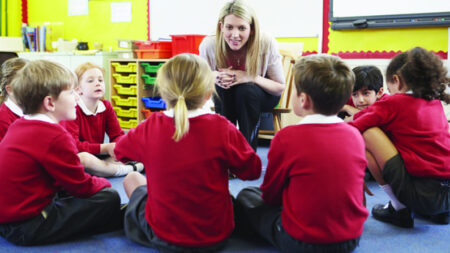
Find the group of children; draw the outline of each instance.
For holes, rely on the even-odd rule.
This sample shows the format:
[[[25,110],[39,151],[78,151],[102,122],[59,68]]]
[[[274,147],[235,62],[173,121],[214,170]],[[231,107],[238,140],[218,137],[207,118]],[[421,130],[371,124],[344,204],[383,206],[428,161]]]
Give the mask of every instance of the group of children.
[[[214,93],[214,77],[207,63],[197,55],[183,54],[173,57],[158,70],[156,84],[168,107],[168,111],[151,114],[149,118],[125,134],[120,129],[109,102],[104,99],[103,69],[87,64],[76,69],[77,76],[61,65],[43,60],[37,60],[23,64],[13,78],[1,83],[6,87],[8,103],[3,103],[1,116],[15,114],[17,119],[9,127],[0,144],[0,235],[13,243],[27,245],[54,242],[80,235],[123,227],[127,237],[135,242],[167,252],[207,252],[221,249],[234,229],[248,229],[264,238],[283,252],[317,252],[322,251],[351,252],[357,247],[368,212],[364,206],[364,172],[367,167],[391,200],[388,205],[376,205],[372,211],[373,218],[404,227],[413,227],[413,213],[423,215],[440,224],[449,224],[450,135],[448,123],[439,100],[449,103],[447,72],[436,55],[421,48],[414,48],[393,58],[387,69],[386,78],[390,95],[383,95],[381,73],[375,67],[365,66],[351,70],[337,56],[313,55],[301,58],[294,66],[295,92],[293,96],[293,111],[303,118],[299,124],[282,128],[271,142],[266,173],[261,187],[244,188],[234,200],[228,189],[229,171],[244,180],[258,179],[261,173],[261,160],[234,125],[221,116],[201,109]],[[122,184],[130,200],[126,209],[121,209],[119,196],[106,179],[93,175],[108,176],[127,174]],[[336,116],[342,110],[354,118],[348,123]],[[102,153],[110,155],[109,164],[97,156]],[[105,131],[112,142],[103,145]],[[23,109],[23,117],[15,111]],[[139,173],[145,166],[145,176]],[[5,114],[6,107],[13,112]],[[352,102],[345,106],[351,96]]]

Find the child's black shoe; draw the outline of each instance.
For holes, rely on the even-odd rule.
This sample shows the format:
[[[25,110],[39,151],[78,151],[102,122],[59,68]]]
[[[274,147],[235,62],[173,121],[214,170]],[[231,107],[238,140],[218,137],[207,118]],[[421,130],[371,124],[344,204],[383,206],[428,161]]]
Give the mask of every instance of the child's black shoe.
[[[136,171],[141,173],[145,173],[144,168],[144,167],[143,163],[134,161],[129,161],[129,162],[125,164],[127,165],[131,165],[133,167],[133,171]]]
[[[411,213],[409,209],[406,208],[396,211],[392,205],[390,201],[387,205],[378,204],[373,207],[372,212],[373,217],[378,220],[385,222],[390,223],[397,226],[407,228],[412,228],[414,225],[414,220]]]
[[[237,177],[238,176],[230,172],[228,173],[228,177],[231,181],[231,179],[236,179]]]
[[[446,225],[450,223],[449,220],[449,212],[445,212],[440,214],[432,215],[426,218],[428,218],[433,222],[437,224]]]

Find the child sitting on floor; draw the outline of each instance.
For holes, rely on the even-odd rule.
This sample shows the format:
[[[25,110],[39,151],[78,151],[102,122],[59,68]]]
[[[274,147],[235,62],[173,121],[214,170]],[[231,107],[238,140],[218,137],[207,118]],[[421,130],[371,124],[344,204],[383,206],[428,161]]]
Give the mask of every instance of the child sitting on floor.
[[[18,106],[13,94],[11,88],[10,84],[17,71],[21,69],[21,68],[29,61],[21,58],[12,58],[7,60],[1,65],[0,74],[0,80],[1,100],[2,104],[0,106],[0,141],[2,140],[7,130],[11,123],[23,116],[22,109]]]
[[[354,121],[350,123],[362,132],[365,140],[370,171],[376,180],[391,199],[387,205],[377,205],[372,208],[372,215],[376,219],[402,227],[414,227],[412,212],[428,216],[433,221],[439,224],[449,224],[449,213],[450,147],[450,138],[449,127],[440,100],[450,103],[450,94],[444,93],[448,85],[447,71],[439,57],[433,53],[422,48],[417,47],[407,52],[401,53],[393,58],[387,68],[386,75],[387,86],[391,95],[383,99],[364,110],[354,115]]]
[[[110,188],[110,184],[106,179],[93,176],[85,173],[78,156],[74,140],[70,135],[58,122],[62,120],[71,120],[76,118],[76,95],[73,88],[77,83],[76,76],[68,69],[61,65],[46,60],[36,60],[26,64],[16,75],[11,84],[14,96],[26,116],[15,121],[9,128],[0,146],[0,235],[14,244],[25,245],[45,244],[70,239],[77,235],[85,235],[120,228],[123,223],[120,210],[120,198],[118,193]],[[72,195],[61,198],[58,193],[63,190]]]
[[[77,118],[72,121],[67,121],[63,124],[76,141],[81,162],[85,167],[88,172],[94,175],[106,177],[115,176],[122,176],[127,174],[132,171],[143,171],[143,163],[130,162],[126,164],[114,160],[114,153],[107,154],[108,147],[113,145],[124,133],[119,124],[118,120],[110,102],[103,99],[105,94],[104,71],[100,66],[88,62],[78,66],[75,71],[78,77],[79,87],[77,91],[80,96],[77,107]],[[105,133],[109,136],[110,143],[104,143]],[[107,156],[100,156],[105,153]]]
[[[375,66],[367,65],[354,67],[352,70],[355,75],[355,84],[351,96],[350,100],[342,109],[340,115],[344,115],[345,121],[349,121],[353,120],[353,115],[358,112],[373,104],[378,100],[387,95],[382,92],[384,92],[383,83],[383,77],[381,71]]]
[[[152,113],[151,116],[117,142],[114,151],[117,158],[122,161],[135,160],[143,161],[146,169],[146,177],[138,173],[131,173],[126,176],[123,183],[126,192],[130,199],[125,216],[125,233],[128,238],[143,245],[156,248],[164,252],[192,252],[199,250],[206,252],[215,251],[224,246],[234,227],[232,199],[228,187],[228,171],[245,180],[259,178],[261,171],[261,163],[260,159],[237,128],[223,117],[208,110],[201,109],[214,91],[214,77],[206,61],[194,54],[180,54],[169,60],[158,70],[156,83],[162,97],[167,103],[169,110],[162,113]]]
[[[367,164],[362,136],[354,129],[336,115],[349,98],[354,84],[354,76],[350,69],[337,57],[324,55],[310,55],[302,58],[294,67],[294,79],[297,92],[292,101],[295,114],[304,117],[298,125],[288,126],[279,131],[271,143],[268,155],[268,165],[261,188],[251,187],[243,189],[237,196],[236,203],[241,211],[239,220],[248,220],[255,232],[283,252],[351,252],[357,247],[368,213],[363,204],[364,171]]]

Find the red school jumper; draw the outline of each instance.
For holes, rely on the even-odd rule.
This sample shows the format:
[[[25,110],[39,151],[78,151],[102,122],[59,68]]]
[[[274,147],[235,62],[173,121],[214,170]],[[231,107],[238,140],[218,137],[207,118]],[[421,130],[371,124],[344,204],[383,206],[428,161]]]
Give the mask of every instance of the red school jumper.
[[[323,244],[340,242],[357,238],[363,233],[363,225],[368,216],[368,212],[363,205],[363,193],[364,173],[367,163],[365,156],[364,142],[360,133],[340,120],[342,123],[302,124],[286,127],[279,131],[272,141],[268,155],[268,164],[263,183],[261,187],[263,200],[270,205],[282,205],[281,218],[283,228],[294,238],[302,242]]]
[[[16,105],[16,110],[20,110],[20,115],[17,114],[11,110],[8,106],[8,104],[13,103],[11,100],[7,100],[2,104],[0,106],[0,141],[2,140],[6,133],[10,125],[16,120],[20,118],[23,114],[20,108]]]
[[[26,220],[36,216],[50,203],[57,192],[64,189],[77,198],[90,197],[102,189],[112,185],[105,179],[92,176],[86,173],[78,158],[75,144],[69,133],[59,124],[21,118],[14,122],[11,126],[0,145],[0,223],[7,223]]]
[[[158,237],[170,243],[186,247],[199,247],[213,245],[227,238],[231,233],[234,227],[233,214],[233,208],[228,187],[228,169],[243,180],[259,178],[261,171],[261,161],[242,135],[230,122],[223,117],[215,114],[205,114],[189,118],[189,132],[177,143],[172,138],[175,130],[173,118],[161,113],[153,113],[150,117],[139,125],[136,129],[132,129],[116,143],[115,152],[117,159],[123,162],[130,160],[140,161],[144,163],[146,173],[148,196],[145,209],[146,219],[149,225]]]
[[[95,114],[90,113],[90,115],[86,114],[78,104],[76,108],[76,119],[72,121],[65,121],[62,123],[75,139],[78,152],[87,152],[93,154],[100,154],[100,145],[104,143],[105,133],[108,135],[110,142],[116,142],[118,138],[124,135],[124,133],[120,126],[116,115],[110,102],[106,100],[100,100],[104,105],[103,110],[100,110]],[[99,103],[99,109],[101,106]]]
[[[378,101],[369,107],[354,115],[354,121],[349,123],[362,132],[372,127],[379,127],[385,132],[399,152],[404,161],[406,170],[412,175],[418,177],[429,177],[439,179],[450,179],[450,140],[449,125],[444,113],[442,105],[439,100],[433,100],[429,101],[421,98],[417,98],[405,93],[399,93],[387,97]]]

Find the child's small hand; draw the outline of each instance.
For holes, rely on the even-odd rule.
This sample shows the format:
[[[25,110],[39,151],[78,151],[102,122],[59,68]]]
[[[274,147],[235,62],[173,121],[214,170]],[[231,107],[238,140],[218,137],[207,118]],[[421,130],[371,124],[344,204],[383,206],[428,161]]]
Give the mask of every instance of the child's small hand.
[[[101,150],[102,148],[103,153],[105,153],[109,154],[115,161],[116,159],[114,152],[115,144],[114,142],[112,143],[106,143],[102,144]]]
[[[363,190],[363,203],[365,207],[366,205],[366,198],[365,193],[366,193],[371,196],[375,196],[374,195],[367,186],[365,182],[364,181]]]
[[[342,109],[340,110],[343,111],[352,116],[360,111],[359,109],[349,105],[344,105]]]

